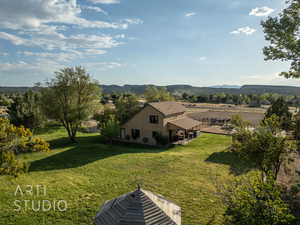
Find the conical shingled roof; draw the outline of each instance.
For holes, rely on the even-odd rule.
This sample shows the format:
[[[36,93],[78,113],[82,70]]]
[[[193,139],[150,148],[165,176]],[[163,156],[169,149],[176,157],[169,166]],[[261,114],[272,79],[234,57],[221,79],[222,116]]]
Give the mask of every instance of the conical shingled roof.
[[[179,225],[172,220],[149,196],[148,198],[149,193],[154,194],[152,193],[138,188],[136,191],[125,194],[115,199],[111,200],[104,204],[100,211],[97,214],[95,220],[95,225]],[[177,205],[176,207],[180,209]]]

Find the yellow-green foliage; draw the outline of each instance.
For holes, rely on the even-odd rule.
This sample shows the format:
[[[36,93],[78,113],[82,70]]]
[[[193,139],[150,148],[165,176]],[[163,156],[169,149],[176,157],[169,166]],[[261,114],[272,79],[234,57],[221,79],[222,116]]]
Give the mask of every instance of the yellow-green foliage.
[[[28,150],[26,151],[35,152],[47,151],[51,150],[48,148],[50,147],[49,143],[44,140],[41,138],[32,138],[30,142],[28,142],[26,147],[27,147]]]
[[[22,127],[17,127],[11,124],[9,120],[5,119],[0,119],[0,174],[7,174],[17,176],[19,173],[27,171],[29,165],[25,163],[21,162],[17,160],[15,154],[27,152],[49,151],[49,144],[40,138],[33,138],[32,133],[29,129]]]
[[[7,151],[5,152],[0,152],[0,158],[1,156],[0,163],[0,175],[5,175],[3,174],[9,175],[16,176],[21,173],[27,172],[29,167],[29,164],[17,160],[14,153],[11,151]]]

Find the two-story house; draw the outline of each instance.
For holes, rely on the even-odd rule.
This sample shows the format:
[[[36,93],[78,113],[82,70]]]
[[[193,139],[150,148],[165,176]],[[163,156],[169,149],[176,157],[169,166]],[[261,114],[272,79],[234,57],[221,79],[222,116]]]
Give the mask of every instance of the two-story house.
[[[186,116],[186,108],[182,104],[175,102],[157,102],[155,103],[150,103],[146,104],[142,110],[140,111],[127,122],[121,126],[121,139],[132,142],[137,143],[153,145],[157,145],[156,138],[157,134],[168,138],[169,142],[175,142],[179,140],[189,139],[197,136],[197,131],[199,131],[201,123],[198,121],[190,118]]]

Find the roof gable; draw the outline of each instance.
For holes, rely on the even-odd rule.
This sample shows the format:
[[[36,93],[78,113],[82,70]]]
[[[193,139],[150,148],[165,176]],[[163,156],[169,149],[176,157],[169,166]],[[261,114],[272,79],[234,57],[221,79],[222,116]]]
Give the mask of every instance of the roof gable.
[[[182,104],[175,102],[154,102],[152,103],[148,103],[148,105],[152,106],[154,108],[158,111],[162,113],[165,116],[173,115],[174,114],[184,113],[186,110],[186,109]]]

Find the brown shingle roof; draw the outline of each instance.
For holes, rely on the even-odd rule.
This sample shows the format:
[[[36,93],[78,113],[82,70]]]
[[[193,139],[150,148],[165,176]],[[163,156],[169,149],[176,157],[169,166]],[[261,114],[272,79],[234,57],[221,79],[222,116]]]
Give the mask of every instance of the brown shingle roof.
[[[182,104],[175,102],[156,102],[152,103],[147,103],[151,106],[166,116],[179,113],[183,113],[187,110],[186,109]]]
[[[196,127],[201,125],[201,122],[198,121],[190,118],[188,117],[184,117],[182,118],[177,120],[171,121],[170,120],[169,124],[174,125],[177,127],[188,130],[191,129],[195,128]]]

